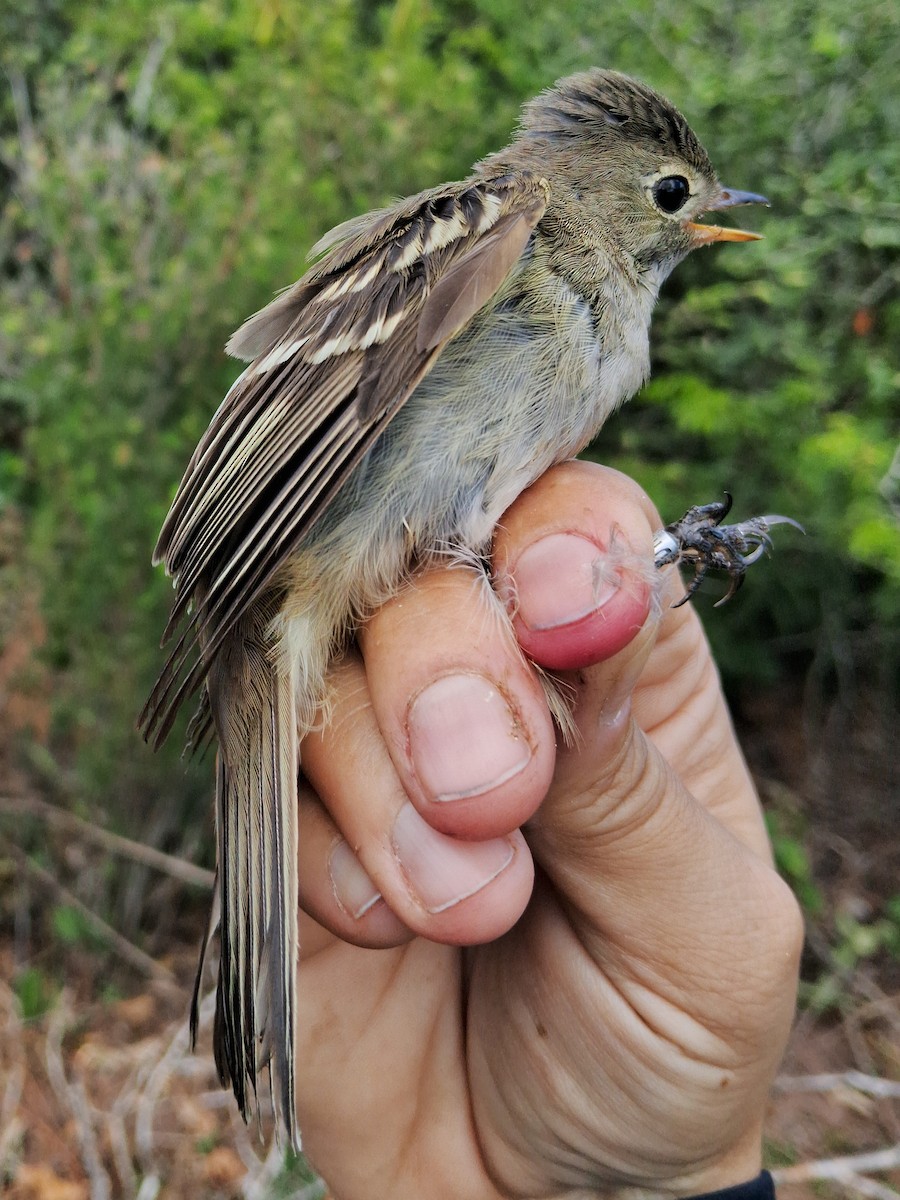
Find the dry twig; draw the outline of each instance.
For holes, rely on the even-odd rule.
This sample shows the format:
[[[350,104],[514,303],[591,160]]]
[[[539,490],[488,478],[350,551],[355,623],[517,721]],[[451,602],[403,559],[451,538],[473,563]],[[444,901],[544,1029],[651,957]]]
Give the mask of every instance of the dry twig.
[[[17,1114],[25,1082],[25,1063],[23,1029],[16,996],[4,982],[0,980],[0,994],[6,1014],[3,1045],[12,1060],[4,1062],[5,1075],[2,1098],[0,1102],[0,1175],[8,1170],[16,1147],[25,1129]]]
[[[192,1059],[190,1055],[190,1033],[186,1019],[178,1024],[168,1040],[168,1044],[163,1052],[159,1054],[159,1046],[155,1049],[152,1066],[138,1095],[135,1113],[135,1148],[142,1168],[146,1175],[157,1175],[154,1131],[156,1111],[170,1078],[177,1073],[186,1073],[191,1069],[209,1074],[211,1064],[201,1059]],[[201,1020],[209,1007],[208,997],[201,1009]]]
[[[91,1115],[92,1110],[81,1080],[69,1081],[66,1075],[62,1051],[62,1043],[66,1024],[70,1014],[64,993],[50,1015],[47,1027],[45,1059],[48,1079],[61,1105],[71,1116],[76,1132],[79,1145],[81,1162],[89,1181],[92,1200],[111,1200],[111,1181],[104,1167]]]
[[[775,1080],[775,1090],[782,1092],[828,1092],[848,1087],[877,1098],[900,1098],[900,1081],[892,1081],[853,1070],[844,1072],[816,1074],[799,1076],[781,1076]]]

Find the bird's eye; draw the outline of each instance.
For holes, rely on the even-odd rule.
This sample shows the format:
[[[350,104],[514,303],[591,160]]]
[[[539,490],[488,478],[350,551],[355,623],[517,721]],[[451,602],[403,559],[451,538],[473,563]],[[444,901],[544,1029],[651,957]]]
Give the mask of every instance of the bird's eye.
[[[667,213],[673,214],[680,210],[686,202],[690,195],[690,189],[687,179],[679,175],[663,177],[655,185],[653,189],[653,196],[658,207]]]

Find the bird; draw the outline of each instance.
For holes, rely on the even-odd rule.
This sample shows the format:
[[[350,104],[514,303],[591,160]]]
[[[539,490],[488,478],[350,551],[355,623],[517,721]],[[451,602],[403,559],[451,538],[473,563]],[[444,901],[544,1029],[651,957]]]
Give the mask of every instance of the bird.
[[[679,110],[644,83],[615,71],[595,68],[564,78],[525,104],[511,144],[477,162],[464,180],[446,183],[341,224],[314,245],[310,270],[236,330],[225,349],[249,364],[231,387],[191,457],[161,531],[153,559],[174,578],[175,598],[163,641],[174,646],[138,722],[146,739],[156,747],[166,738],[184,701],[200,696],[187,736],[191,747],[216,742],[217,889],[212,924],[218,922],[220,945],[213,1043],[220,1080],[231,1087],[245,1121],[257,1106],[261,1074],[267,1067],[277,1128],[299,1145],[294,1077],[298,946],[297,815],[299,744],[318,719],[329,663],[351,640],[358,625],[417,572],[448,552],[484,556],[499,517],[520,493],[554,464],[575,456],[649,375],[649,320],[661,286],[676,265],[698,246],[756,240],[758,234],[698,221],[707,212],[769,202],[760,194],[723,187],[705,150]],[[203,945],[192,1010],[195,1033]]]

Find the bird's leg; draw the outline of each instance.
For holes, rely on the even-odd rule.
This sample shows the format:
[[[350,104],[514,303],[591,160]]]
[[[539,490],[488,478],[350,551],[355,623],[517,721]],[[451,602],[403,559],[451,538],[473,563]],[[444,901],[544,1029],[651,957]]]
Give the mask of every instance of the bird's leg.
[[[726,602],[739,590],[748,568],[772,547],[769,529],[781,524],[790,524],[804,533],[803,527],[791,518],[779,515],[759,516],[731,526],[721,524],[732,507],[732,496],[726,492],[724,501],[690,508],[681,519],[659,531],[654,538],[654,560],[656,568],[684,561],[694,567],[694,576],[688,585],[686,595],[673,606],[677,607],[691,599],[710,570],[724,570],[730,577],[730,586],[725,596],[717,602],[717,606]]]

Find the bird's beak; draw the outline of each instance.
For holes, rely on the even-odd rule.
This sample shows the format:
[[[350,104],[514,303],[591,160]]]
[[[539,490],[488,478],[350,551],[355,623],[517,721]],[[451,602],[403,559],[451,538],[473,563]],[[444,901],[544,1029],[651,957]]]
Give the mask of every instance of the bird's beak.
[[[743,242],[761,239],[762,235],[738,229],[686,222],[686,227],[691,233],[695,245],[699,246],[723,241]],[[723,189],[719,197],[707,207],[711,212],[747,204],[761,204],[769,206],[769,201],[763,195],[732,189]]]

